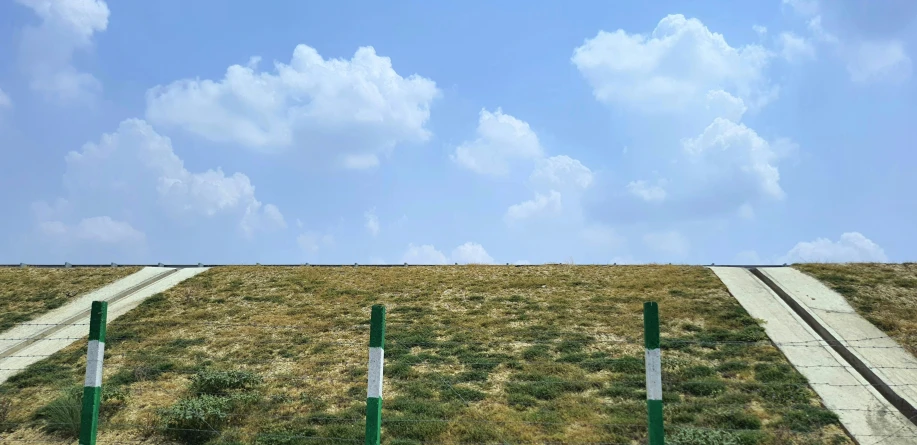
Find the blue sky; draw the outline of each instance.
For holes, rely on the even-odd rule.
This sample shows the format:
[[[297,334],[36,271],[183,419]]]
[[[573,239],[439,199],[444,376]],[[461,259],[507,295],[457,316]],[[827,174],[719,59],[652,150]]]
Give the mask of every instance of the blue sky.
[[[524,2],[210,1],[105,2],[101,0],[5,0],[0,3],[0,204],[0,262],[374,263],[748,263],[811,261],[917,261],[916,139],[917,98],[912,59],[917,42],[917,4],[906,0],[868,1],[775,0],[752,2]]]

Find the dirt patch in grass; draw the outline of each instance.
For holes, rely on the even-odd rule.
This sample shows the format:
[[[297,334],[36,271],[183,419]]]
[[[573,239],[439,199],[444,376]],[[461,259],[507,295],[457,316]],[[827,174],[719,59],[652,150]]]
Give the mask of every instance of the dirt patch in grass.
[[[817,397],[710,270],[700,267],[659,266],[553,266],[519,267],[489,266],[403,267],[217,267],[151,299],[109,325],[104,390],[112,394],[104,405],[100,441],[145,440],[149,443],[204,443],[308,444],[363,440],[370,305],[383,302],[388,308],[383,423],[385,443],[593,442],[638,444],[645,440],[646,423],[642,331],[642,303],[657,300],[662,324],[665,414],[670,441],[686,444],[850,444],[834,416],[820,405]],[[12,402],[10,438],[66,441],[57,433],[49,433],[39,414],[68,386],[82,383],[85,343],[79,342],[0,386],[0,395]],[[242,372],[250,385],[242,389],[223,371]],[[201,380],[218,389],[201,392]]]
[[[917,263],[892,264],[874,263],[855,263],[853,264],[804,264],[794,265],[795,268],[816,278],[843,296],[858,313],[895,340],[913,354],[917,355]]]
[[[98,268],[44,268],[27,267],[23,268],[0,268],[0,333],[19,323],[25,322],[50,310],[60,307],[73,299],[140,270],[136,267]]]

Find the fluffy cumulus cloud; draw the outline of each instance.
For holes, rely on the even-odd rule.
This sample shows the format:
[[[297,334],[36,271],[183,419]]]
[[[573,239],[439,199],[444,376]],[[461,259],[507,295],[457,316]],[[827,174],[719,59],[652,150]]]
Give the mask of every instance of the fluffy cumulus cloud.
[[[753,130],[742,124],[718,117],[697,137],[683,140],[683,147],[692,162],[697,164],[695,172],[699,173],[698,179],[706,178],[719,182],[718,176],[725,174],[733,187],[748,187],[749,193],[782,200],[784,193],[779,183],[779,172],[774,163],[782,154],[782,150],[776,150]]]
[[[596,99],[611,106],[637,112],[641,119],[665,119],[665,128],[673,128],[671,134],[644,135],[655,142],[629,154],[640,165],[652,166],[651,172],[628,171],[618,190],[614,184],[603,184],[590,199],[590,212],[594,217],[620,222],[653,219],[695,219],[735,213],[744,205],[747,213],[764,200],[783,198],[784,192],[779,182],[778,162],[796,147],[787,139],[767,140],[741,121],[748,110],[762,107],[776,98],[777,87],[767,77],[766,70],[774,54],[760,45],[731,46],[723,35],[710,30],[699,20],[678,15],[669,15],[661,20],[651,34],[647,35],[618,30],[613,32],[602,31],[574,50],[572,61],[593,89]],[[783,35],[785,54],[795,60],[809,55],[806,43],[787,33]],[[661,179],[649,181],[636,175],[651,175]]]
[[[536,166],[529,178],[533,183],[555,188],[564,189],[574,188],[583,189],[590,187],[593,182],[593,172],[578,160],[565,155],[560,155],[537,160]]]
[[[377,55],[373,47],[360,47],[350,60],[325,59],[311,46],[297,45],[289,64],[275,62],[273,71],[258,70],[259,58],[254,58],[246,65],[231,65],[221,80],[185,79],[147,91],[147,120],[167,128],[177,128],[214,142],[240,145],[253,150],[272,152],[294,150],[307,152],[311,159],[327,159],[348,168],[361,169],[377,166],[380,155],[387,155],[398,144],[428,141],[431,134],[427,127],[431,104],[441,94],[433,81],[415,74],[405,77],[395,71],[389,58]]]
[[[116,233],[122,233],[120,238],[135,241],[139,238],[126,228],[165,213],[179,224],[185,224],[196,219],[210,219],[221,216],[234,217],[243,233],[249,236],[256,231],[287,227],[284,218],[277,207],[271,204],[264,204],[255,197],[255,188],[247,176],[239,172],[228,175],[218,168],[200,172],[192,172],[186,169],[183,162],[174,152],[170,138],[158,134],[145,120],[129,119],[122,122],[116,132],[103,135],[98,143],[91,142],[67,155],[64,181],[67,197],[52,205],[39,203],[34,207],[42,228],[53,231],[65,228],[89,240],[99,238],[90,235],[104,230],[90,230],[91,227],[107,227]],[[61,220],[71,216],[75,213],[94,215],[71,227]]]
[[[443,265],[448,263],[448,259],[443,253],[439,251],[432,245],[425,244],[423,245],[414,245],[412,242],[408,247],[402,258],[404,263],[410,264],[433,265]]]
[[[813,241],[801,242],[795,245],[783,258],[784,262],[791,263],[822,262],[887,262],[888,258],[881,247],[858,232],[849,232],[841,235],[839,241],[834,241],[824,238],[819,238]]]
[[[480,174],[495,175],[505,175],[509,173],[511,165],[514,161],[540,159],[543,155],[543,150],[537,136],[527,123],[503,112],[499,107],[494,113],[482,108],[480,112],[478,126],[476,132],[478,138],[463,143],[457,147],[450,158],[463,167]]]
[[[104,31],[108,26],[109,9],[103,0],[15,0],[19,3],[33,10],[40,20],[39,25],[25,27],[20,44],[20,56],[22,67],[30,78],[30,87],[34,90],[65,101],[89,99],[102,88],[97,79],[89,73],[81,72],[73,66],[72,61],[75,52],[91,49],[94,34]]]
[[[761,97],[767,82],[763,72],[770,59],[770,53],[760,45],[749,45],[738,48],[731,47],[722,35],[711,31],[699,20],[676,14],[662,18],[650,35],[632,34],[620,29],[613,32],[602,31],[574,50],[572,61],[593,88],[595,97],[600,101],[611,104],[621,104],[646,111],[682,111],[703,99],[710,90],[726,88],[741,97]]]
[[[407,249],[402,258],[403,262],[409,264],[432,265],[442,265],[451,263],[468,264],[493,264],[494,260],[479,243],[467,242],[453,249],[451,254],[451,258],[435,248],[433,245],[426,244],[422,245],[409,244]]]
[[[461,264],[493,264],[494,260],[486,251],[482,245],[471,242],[467,242],[453,250],[451,257],[452,261]]]
[[[510,205],[503,217],[510,226],[525,220],[561,216],[563,208],[562,199],[574,204],[584,190],[592,186],[594,179],[594,173],[579,160],[566,155],[548,156],[537,135],[527,122],[505,113],[499,108],[494,112],[481,109],[477,130],[477,137],[459,145],[451,156],[452,160],[462,167],[484,176],[507,176],[519,169],[530,169],[528,182],[534,193],[533,199]],[[567,206],[572,210],[576,206]]]
[[[536,193],[533,199],[512,205],[508,208],[504,216],[504,219],[508,225],[513,225],[522,221],[534,218],[553,216],[560,214],[563,207],[561,194],[555,190],[551,190],[546,194]]]

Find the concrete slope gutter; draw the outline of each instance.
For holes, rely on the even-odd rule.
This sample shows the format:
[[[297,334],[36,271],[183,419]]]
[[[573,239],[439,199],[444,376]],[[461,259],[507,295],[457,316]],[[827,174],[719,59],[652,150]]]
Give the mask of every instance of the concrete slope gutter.
[[[88,335],[89,310],[93,301],[108,301],[108,322],[112,321],[135,307],[147,298],[170,288],[184,280],[206,271],[208,268],[186,268],[182,269],[151,267],[146,267],[138,272],[78,298],[61,307],[48,312],[30,321],[16,326],[0,335],[0,384],[30,365],[64,348]]]
[[[917,422],[917,359],[892,339],[856,312],[843,297],[816,279],[797,270],[789,268],[761,268],[757,270],[762,276],[762,280],[778,287],[803,311],[803,318],[809,318],[823,329],[822,337],[845,350],[845,359],[859,369],[897,408]]]
[[[819,395],[826,407],[836,413],[847,432],[861,445],[901,445],[917,443],[917,428],[842,357],[832,348],[779,296],[747,269],[710,267],[727,287],[729,291],[753,318],[764,320],[764,331],[798,371],[807,378],[812,389]]]

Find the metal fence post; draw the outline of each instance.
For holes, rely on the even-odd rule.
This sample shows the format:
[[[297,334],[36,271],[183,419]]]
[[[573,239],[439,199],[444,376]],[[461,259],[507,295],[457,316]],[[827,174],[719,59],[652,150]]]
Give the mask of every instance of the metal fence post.
[[[106,332],[107,308],[107,301],[93,301],[91,306],[90,325],[87,353],[87,361],[82,403],[79,443],[81,445],[95,445],[97,433],[101,397],[104,351]]]
[[[381,441],[381,419],[382,397],[383,368],[384,354],[385,322],[386,309],[384,305],[373,305],[371,313],[367,397],[365,445],[379,445]]]
[[[656,302],[644,302],[644,309],[645,364],[648,420],[649,445],[664,445],[663,411],[661,373],[660,329],[659,324],[658,306]]]

